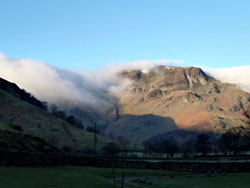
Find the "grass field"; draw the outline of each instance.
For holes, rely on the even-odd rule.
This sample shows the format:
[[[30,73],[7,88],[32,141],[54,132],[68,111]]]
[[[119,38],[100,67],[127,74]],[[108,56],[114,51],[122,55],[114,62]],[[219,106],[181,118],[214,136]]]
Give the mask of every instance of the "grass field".
[[[113,186],[109,181],[113,178],[112,169],[108,168],[79,167],[66,166],[62,166],[58,167],[35,168],[19,167],[0,167],[0,188],[45,188],[49,187],[58,188],[112,188]],[[219,175],[210,177],[206,177],[206,174],[199,175],[195,174],[174,172],[158,171],[149,170],[127,169],[116,169],[116,176],[119,178],[118,183],[120,182],[121,173],[124,172],[126,177],[140,177],[140,181],[148,177],[156,176],[156,178],[148,179],[147,184],[150,182],[154,185],[144,185],[149,188],[153,187],[164,188],[168,187],[173,188],[187,188],[191,187],[193,188],[197,187],[202,188],[226,188],[230,187],[245,188],[250,188],[250,173],[242,174],[228,174],[225,176]],[[129,185],[130,188],[134,188],[137,186]]]
[[[217,175],[202,174],[196,175],[187,175],[183,176],[183,175],[178,176],[178,175],[174,176],[162,177],[151,178],[147,179],[148,178],[142,178],[141,181],[145,182],[142,184],[146,185],[151,184],[153,185],[150,187],[164,188],[250,188],[250,173],[236,173],[238,174]]]
[[[64,167],[37,168],[28,168],[6,167],[0,167],[0,187],[3,188],[43,188],[47,187],[60,188],[69,188],[71,187],[80,188],[87,187],[85,188],[91,187],[95,188],[100,187],[106,188],[110,187],[110,183],[107,182],[107,178],[101,174],[108,174],[108,169],[101,169],[78,167],[70,167],[66,166]]]
[[[59,167],[34,168],[26,167],[0,167],[0,188],[43,188],[47,187],[60,188],[109,188],[114,186],[107,181],[113,178],[112,169],[110,168],[102,168],[84,167],[62,166]],[[144,177],[146,176],[165,175],[169,175],[174,174],[171,172],[157,171],[150,170],[128,169],[116,169],[116,175],[118,179],[122,179],[120,178],[123,171],[127,177],[136,177],[140,176]],[[135,186],[128,186],[133,188]],[[118,184],[121,181],[118,180]],[[177,174],[182,174],[181,172]]]
[[[47,187],[60,188],[84,188],[82,187],[91,188],[109,188],[114,186],[107,181],[113,177],[112,173],[112,169],[108,168],[79,167],[65,166],[60,167],[37,168],[15,167],[0,167],[0,188],[43,188]],[[153,175],[153,171],[149,170],[135,170],[117,169],[117,178],[121,177],[121,173],[124,172],[129,176],[134,176],[138,175],[142,176]]]

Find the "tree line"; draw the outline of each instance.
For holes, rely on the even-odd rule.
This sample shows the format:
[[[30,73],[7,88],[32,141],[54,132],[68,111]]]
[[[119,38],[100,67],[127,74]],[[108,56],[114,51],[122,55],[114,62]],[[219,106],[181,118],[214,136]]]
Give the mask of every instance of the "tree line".
[[[185,158],[195,155],[199,154],[203,156],[207,156],[210,153],[224,155],[244,155],[248,152],[250,152],[250,128],[248,127],[239,126],[239,127],[230,128],[226,132],[221,134],[222,135],[215,136],[215,139],[213,141],[208,134],[199,134],[195,139],[191,138],[187,140],[182,144],[178,144],[174,137],[171,136],[162,140],[158,142],[146,142],[142,145],[144,145],[144,152],[149,155],[153,153],[163,153],[167,154],[170,158],[174,158],[177,153],[182,155]]]

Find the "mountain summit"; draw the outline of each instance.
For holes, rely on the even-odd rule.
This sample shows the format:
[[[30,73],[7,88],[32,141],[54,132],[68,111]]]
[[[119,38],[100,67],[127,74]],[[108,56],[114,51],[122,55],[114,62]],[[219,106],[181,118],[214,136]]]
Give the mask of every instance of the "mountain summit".
[[[114,137],[125,136],[133,142],[141,143],[151,137],[171,131],[176,130],[184,130],[200,132],[209,132],[220,133],[225,131],[229,128],[236,126],[246,126],[246,119],[241,111],[250,102],[250,94],[239,89],[236,85],[227,83],[222,83],[206,74],[202,69],[193,67],[181,68],[183,67],[174,67],[158,66],[148,71],[142,70],[125,71],[120,74],[123,77],[131,79],[133,84],[128,87],[116,96],[120,102],[119,107],[120,119],[109,125],[104,134]]]
[[[212,78],[208,76],[199,68],[195,68],[193,67],[189,68],[169,67],[162,66],[158,66],[149,71],[143,71],[138,70],[130,71],[126,71],[122,73],[122,76],[127,77],[135,81],[136,81],[136,85],[146,85],[153,88],[164,88],[183,89],[199,87],[200,85],[204,85],[208,83],[209,80],[212,80]]]

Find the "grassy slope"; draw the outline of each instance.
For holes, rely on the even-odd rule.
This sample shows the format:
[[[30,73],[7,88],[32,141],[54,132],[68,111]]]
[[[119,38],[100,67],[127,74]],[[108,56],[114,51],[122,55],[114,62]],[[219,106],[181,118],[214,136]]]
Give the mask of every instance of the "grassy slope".
[[[93,134],[72,126],[66,122],[59,119],[37,107],[30,104],[10,95],[4,91],[0,89],[0,129],[9,129],[9,131],[14,131],[6,126],[10,123],[22,127],[23,131],[23,134],[26,134],[42,138],[50,144],[55,146],[59,148],[66,146],[72,147],[75,149],[84,150],[93,148]],[[97,148],[101,148],[105,143],[111,142],[112,141],[101,136],[98,136]]]
[[[41,188],[45,187],[62,188],[78,188],[82,187],[91,188],[110,188],[114,186],[107,181],[112,179],[112,169],[105,168],[81,167],[64,166],[60,167],[34,168],[0,167],[0,187],[3,188],[34,188],[32,187]],[[186,173],[160,171],[131,169],[116,169],[117,174],[117,178],[121,178],[121,173],[124,172],[126,177],[133,177],[158,176],[158,178],[146,180],[154,185],[146,187],[154,187],[163,188],[167,187],[182,188],[212,188],[228,188],[233,187],[244,188],[248,188],[250,184],[249,173],[231,174],[224,176],[219,175],[212,177],[206,177],[205,174],[193,176],[189,173],[189,176],[185,176]],[[163,178],[159,176],[174,176],[174,178],[166,177]],[[133,188],[133,185],[128,187]]]

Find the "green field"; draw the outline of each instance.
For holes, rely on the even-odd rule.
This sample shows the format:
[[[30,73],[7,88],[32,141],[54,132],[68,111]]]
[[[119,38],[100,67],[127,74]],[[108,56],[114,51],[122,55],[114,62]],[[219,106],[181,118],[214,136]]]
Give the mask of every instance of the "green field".
[[[0,188],[43,188],[47,187],[60,188],[84,188],[82,187],[91,188],[109,188],[114,186],[108,181],[113,178],[112,171],[114,169],[106,168],[80,167],[65,166],[59,167],[34,168],[22,167],[0,167]],[[119,169],[118,169],[116,170],[118,179],[120,178],[122,172],[125,172],[127,176],[152,176],[154,173],[154,171],[148,170]]]
[[[58,167],[35,168],[21,167],[0,167],[0,188],[45,188],[49,187],[58,188],[110,188],[114,186],[109,182],[112,182],[112,169],[108,168],[78,167],[66,166],[62,166]],[[216,175],[209,177],[205,174],[198,174],[184,173],[160,171],[131,169],[116,169],[117,182],[121,183],[121,173],[124,172],[127,180],[130,178],[131,182],[137,183],[135,180],[139,179],[145,182],[144,186],[149,188],[153,187],[162,188],[170,187],[171,188],[199,188],[226,188],[230,187],[245,188],[250,188],[250,173],[220,175]],[[125,184],[131,188],[135,188],[136,186]],[[153,178],[145,179],[147,177],[155,177]],[[120,187],[120,184],[115,187]],[[147,185],[151,183],[154,185]]]
[[[142,178],[142,180],[144,185],[147,185],[153,183],[151,187],[164,188],[217,188],[249,188],[250,186],[250,174],[248,173],[239,173],[237,174],[218,175],[214,175],[202,174],[198,175],[172,176],[164,177],[148,178],[150,179]]]

